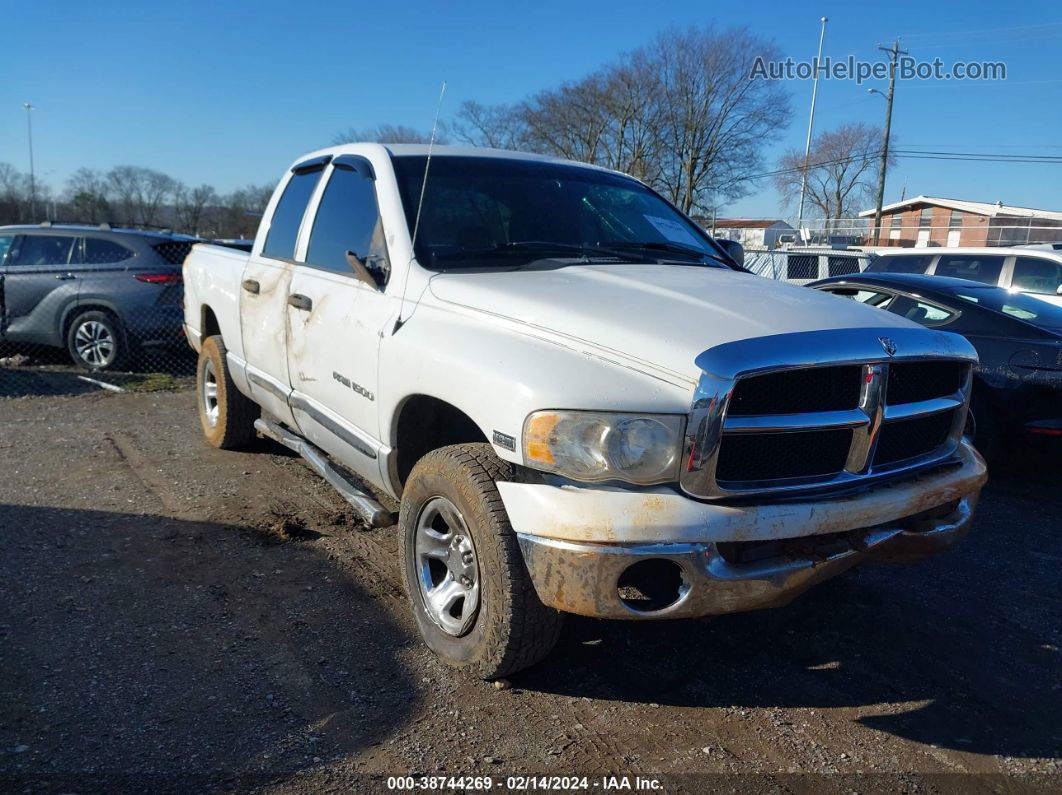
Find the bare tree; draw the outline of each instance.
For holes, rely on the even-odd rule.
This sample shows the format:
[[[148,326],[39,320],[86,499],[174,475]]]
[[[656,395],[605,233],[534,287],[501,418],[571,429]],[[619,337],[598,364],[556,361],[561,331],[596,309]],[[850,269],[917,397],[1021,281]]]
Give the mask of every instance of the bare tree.
[[[215,190],[212,186],[205,184],[193,188],[189,188],[181,183],[177,183],[174,189],[174,210],[178,227],[183,231],[193,235],[199,235],[204,219],[206,209],[211,203],[216,203],[218,198]]]
[[[79,169],[68,179],[66,194],[74,221],[97,224],[112,220],[108,192],[109,188],[106,176],[96,170],[84,167]]]
[[[523,110],[521,106],[505,105],[486,106],[471,100],[463,103],[452,121],[445,124],[444,130],[456,140],[475,146],[515,150],[527,150],[532,148],[528,140]]]
[[[0,224],[23,223],[30,220],[30,212],[29,199],[30,195],[28,175],[21,173],[10,164],[5,162],[0,162]]]
[[[108,184],[123,215],[122,221],[148,226],[155,225],[159,218],[159,212],[165,199],[174,192],[175,181],[167,175],[149,168],[125,165],[112,168],[107,175]]]
[[[685,212],[707,209],[723,200],[732,200],[748,193],[752,185],[745,179],[761,167],[763,146],[778,137],[791,118],[788,97],[777,81],[751,78],[752,67],[757,55],[772,61],[779,56],[775,47],[741,27],[720,33],[711,27],[685,30],[675,28],[659,35],[645,54],[655,66],[660,78],[659,109],[659,131],[662,168],[659,180],[669,197]]]
[[[614,168],[635,175],[661,191],[689,214],[747,194],[751,188],[749,176],[762,168],[762,150],[780,135],[790,120],[789,96],[778,81],[752,78],[752,67],[757,56],[775,60],[776,47],[743,28],[720,31],[712,27],[667,30],[646,46],[625,55],[583,79],[543,91],[517,105],[486,107],[470,101],[463,104],[449,128],[460,139],[477,144],[510,147],[562,156]]]
[[[220,201],[220,211],[215,222],[215,228],[211,233],[218,237],[252,239],[273,191],[273,185],[250,185],[227,194]]]
[[[871,199],[875,185],[877,166],[880,161],[882,129],[861,123],[850,123],[820,134],[814,139],[808,160],[806,191],[806,202],[819,211],[824,219],[839,219],[852,217]],[[790,149],[779,161],[779,170],[784,171],[773,178],[784,208],[794,206],[799,200],[801,178],[804,171],[804,152]],[[890,165],[895,163],[895,155],[889,154]]]
[[[332,145],[338,145],[355,142],[402,143],[428,143],[430,139],[430,132],[426,134],[412,128],[401,125],[382,124],[369,129],[348,128],[340,132],[333,138]],[[445,143],[437,134],[435,143]]]

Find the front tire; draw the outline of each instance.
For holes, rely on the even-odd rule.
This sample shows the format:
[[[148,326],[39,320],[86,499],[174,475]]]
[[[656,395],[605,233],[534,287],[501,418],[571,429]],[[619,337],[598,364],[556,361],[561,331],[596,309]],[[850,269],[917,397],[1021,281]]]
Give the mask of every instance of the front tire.
[[[75,364],[91,371],[100,371],[119,368],[127,360],[129,352],[127,337],[120,321],[111,313],[100,310],[92,310],[78,314],[70,324],[67,331],[67,345],[68,351]]]
[[[222,449],[233,449],[245,446],[255,437],[254,423],[260,414],[260,408],[237,389],[230,376],[224,343],[220,336],[215,335],[205,339],[202,344],[197,367],[197,400],[199,417],[205,438],[212,446]]]
[[[450,666],[466,668],[485,679],[493,679],[527,668],[547,656],[557,642],[564,615],[542,604],[535,591],[494,481],[511,476],[511,466],[497,458],[488,443],[447,446],[426,455],[415,465],[404,487],[399,522],[404,580],[418,630],[429,647]]]

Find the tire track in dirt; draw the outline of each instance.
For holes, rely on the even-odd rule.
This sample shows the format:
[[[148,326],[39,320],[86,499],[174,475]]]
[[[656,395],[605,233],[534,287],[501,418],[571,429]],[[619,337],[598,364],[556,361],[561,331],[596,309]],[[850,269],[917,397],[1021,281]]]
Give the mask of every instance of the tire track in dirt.
[[[129,436],[120,431],[113,430],[104,434],[103,439],[112,446],[119,457],[128,467],[132,473],[162,505],[168,515],[173,518],[193,520],[203,518],[181,507],[178,500],[163,478],[158,475],[159,470],[155,466],[135,444]]]

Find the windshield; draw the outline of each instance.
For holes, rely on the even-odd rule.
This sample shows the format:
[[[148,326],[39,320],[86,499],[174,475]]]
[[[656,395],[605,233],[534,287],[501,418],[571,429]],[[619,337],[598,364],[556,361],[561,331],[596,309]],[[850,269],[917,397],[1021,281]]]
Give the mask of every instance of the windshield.
[[[415,246],[417,261],[430,269],[517,266],[545,258],[576,259],[595,262],[669,262],[726,267],[720,251],[696,225],[639,182],[610,172],[559,163],[491,157],[463,157],[444,155],[432,157]],[[393,160],[410,232],[414,231],[426,156],[396,156]]]
[[[971,287],[954,291],[954,295],[964,301],[978,305],[1053,331],[1062,331],[1062,309],[1038,298],[1000,288],[990,287],[979,288]]]

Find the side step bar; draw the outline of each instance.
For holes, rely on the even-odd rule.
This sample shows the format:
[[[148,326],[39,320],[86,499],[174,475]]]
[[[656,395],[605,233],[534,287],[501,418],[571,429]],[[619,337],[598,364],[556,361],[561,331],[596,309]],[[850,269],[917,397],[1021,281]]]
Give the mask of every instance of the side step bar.
[[[296,452],[350,504],[362,519],[372,527],[385,527],[395,523],[394,515],[383,507],[379,502],[355,486],[331,464],[325,453],[310,442],[273,422],[260,418],[255,421],[255,429],[264,436],[274,440]]]

